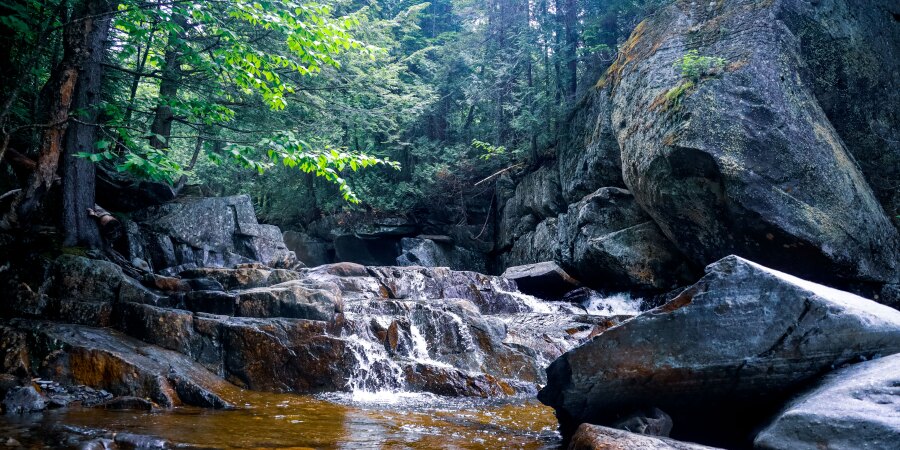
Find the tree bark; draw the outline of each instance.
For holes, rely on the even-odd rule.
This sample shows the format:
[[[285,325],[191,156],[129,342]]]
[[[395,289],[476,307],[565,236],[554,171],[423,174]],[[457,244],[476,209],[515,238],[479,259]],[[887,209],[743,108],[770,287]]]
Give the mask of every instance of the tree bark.
[[[72,108],[79,113],[78,120],[70,124],[66,133],[62,169],[63,200],[62,225],[64,232],[64,245],[71,246],[99,247],[102,243],[96,221],[87,211],[95,206],[95,165],[90,160],[76,156],[79,153],[94,153],[99,129],[97,125],[104,68],[102,64],[106,51],[106,44],[110,27],[110,16],[102,13],[110,11],[110,2],[106,0],[84,0],[82,17],[94,17],[86,21],[82,43],[83,55],[78,68],[78,82],[75,88]]]

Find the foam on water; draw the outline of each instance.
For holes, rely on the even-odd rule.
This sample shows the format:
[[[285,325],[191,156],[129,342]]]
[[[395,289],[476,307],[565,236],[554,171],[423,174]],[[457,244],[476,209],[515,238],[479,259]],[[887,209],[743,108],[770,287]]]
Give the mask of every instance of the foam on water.
[[[582,304],[587,312],[592,315],[608,316],[625,315],[637,315],[641,313],[640,307],[642,302],[641,298],[632,298],[630,294],[626,293],[621,293],[604,296],[597,293],[592,293],[589,299]]]

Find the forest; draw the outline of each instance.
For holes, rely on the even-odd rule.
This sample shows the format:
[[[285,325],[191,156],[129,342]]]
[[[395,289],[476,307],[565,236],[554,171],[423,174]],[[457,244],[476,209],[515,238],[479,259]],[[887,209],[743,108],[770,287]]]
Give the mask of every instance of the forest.
[[[5,0],[0,5],[0,446],[11,448],[148,449],[152,448],[609,449],[896,450],[900,435],[900,3],[888,0]]]
[[[412,214],[437,200],[453,209],[456,220],[464,220],[467,198],[486,194],[473,184],[499,170],[537,165],[551,150],[567,113],[583,90],[578,78],[599,73],[608,66],[631,29],[660,3],[652,1],[583,2],[550,0],[537,2],[501,1],[418,2],[346,1],[319,4],[284,2],[18,2],[4,6],[3,103],[3,154],[22,167],[58,159],[60,167],[83,174],[98,170],[173,185],[194,184],[215,195],[249,194],[265,221],[284,226],[343,211],[366,211],[375,214]],[[64,178],[62,189],[73,192],[70,215],[81,216],[93,203],[91,176]],[[26,220],[51,181],[31,178],[14,220]],[[66,217],[72,243],[97,245],[97,234],[83,217]],[[72,89],[69,103],[58,97]],[[6,183],[4,193],[18,186]]]

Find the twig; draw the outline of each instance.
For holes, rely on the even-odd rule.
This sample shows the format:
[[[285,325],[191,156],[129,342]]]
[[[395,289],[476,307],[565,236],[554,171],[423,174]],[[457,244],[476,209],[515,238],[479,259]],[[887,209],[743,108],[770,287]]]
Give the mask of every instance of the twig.
[[[514,165],[501,170],[477,182],[472,186],[477,186],[490,180],[508,171],[521,166],[525,163],[520,162]]]

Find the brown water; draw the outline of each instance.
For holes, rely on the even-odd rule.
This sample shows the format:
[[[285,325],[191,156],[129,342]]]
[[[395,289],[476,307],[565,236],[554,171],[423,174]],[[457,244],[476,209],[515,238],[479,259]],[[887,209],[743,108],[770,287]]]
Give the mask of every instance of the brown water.
[[[291,395],[242,392],[235,403],[244,406],[236,410],[218,411],[193,408],[183,408],[154,412],[114,411],[74,408],[14,419],[0,417],[0,435],[15,437],[25,445],[39,438],[42,429],[62,425],[84,429],[96,429],[156,436],[176,443],[215,448],[334,448],[347,449],[370,448],[399,449],[495,449],[499,448],[548,449],[558,448],[559,440],[552,410],[531,399],[477,401],[418,395],[380,396],[374,401],[355,401],[347,395],[324,398]]]

